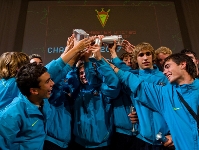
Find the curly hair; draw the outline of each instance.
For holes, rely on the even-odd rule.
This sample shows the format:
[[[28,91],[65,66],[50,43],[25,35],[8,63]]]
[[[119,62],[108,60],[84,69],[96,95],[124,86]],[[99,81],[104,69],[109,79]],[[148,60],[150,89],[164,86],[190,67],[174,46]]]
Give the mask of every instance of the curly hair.
[[[153,61],[154,61],[156,57],[155,58],[155,53],[154,49],[151,44],[144,42],[140,43],[139,44],[135,46],[135,51],[134,51],[136,59],[137,59],[137,57],[140,51],[144,50],[148,50],[152,53],[152,57]]]
[[[17,52],[18,60],[18,68],[20,68],[24,65],[29,63],[29,56],[26,54],[22,52]]]
[[[185,54],[179,53],[174,53],[176,54],[172,54],[166,58],[165,59],[163,66],[164,66],[167,61],[171,60],[177,64],[178,65],[180,65],[180,63],[185,62],[186,62],[186,70],[189,75],[194,79],[196,78],[197,74],[196,68],[194,63],[190,57]]]
[[[45,67],[41,65],[37,65],[37,63],[29,63],[29,64],[22,66],[18,72],[16,76],[16,79],[17,85],[23,95],[28,96],[26,97],[30,96],[31,92],[30,94],[30,88],[39,88],[40,86],[39,87],[40,80],[38,78],[43,74],[46,72],[47,72],[47,68],[45,68]]]
[[[7,52],[3,53],[0,57],[0,80],[1,78],[8,79],[16,76],[17,70],[23,65],[29,63],[29,60],[28,55],[24,54],[26,53],[18,52]]]
[[[160,53],[167,54],[171,55],[172,53],[171,49],[170,49],[167,47],[162,46],[160,47],[156,50],[155,51],[156,56]]]

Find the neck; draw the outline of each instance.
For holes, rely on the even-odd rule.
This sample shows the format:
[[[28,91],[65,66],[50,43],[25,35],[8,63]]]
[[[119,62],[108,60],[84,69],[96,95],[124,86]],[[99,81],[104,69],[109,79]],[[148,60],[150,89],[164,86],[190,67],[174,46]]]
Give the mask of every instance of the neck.
[[[181,85],[185,84],[189,84],[193,83],[194,79],[188,74],[184,76],[182,76],[184,77],[180,80],[178,84]]]
[[[39,99],[39,98],[31,95],[31,96],[28,97],[28,100],[32,103],[36,105],[40,105],[38,106],[42,105],[43,101],[43,99]]]

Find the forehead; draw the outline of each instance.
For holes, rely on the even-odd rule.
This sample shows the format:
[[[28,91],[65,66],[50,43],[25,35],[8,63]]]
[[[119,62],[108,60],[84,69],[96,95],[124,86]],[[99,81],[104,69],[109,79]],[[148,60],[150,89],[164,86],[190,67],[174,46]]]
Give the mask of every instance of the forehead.
[[[143,53],[150,52],[152,51],[145,49],[144,49],[142,50],[137,54]]]
[[[38,78],[40,82],[40,83],[44,83],[45,82],[50,78],[50,74],[47,72],[44,73]]]
[[[38,63],[43,62],[38,58],[33,58],[29,61],[32,63],[33,62],[37,62]]]
[[[84,67],[80,67],[79,69],[79,73],[80,72],[84,71]]]
[[[130,58],[132,57],[128,55],[123,58],[123,59]]]
[[[156,56],[159,58],[165,58],[169,56],[169,54],[160,53]]]
[[[164,66],[170,64],[177,64],[171,59],[170,59],[166,61],[164,65]]]

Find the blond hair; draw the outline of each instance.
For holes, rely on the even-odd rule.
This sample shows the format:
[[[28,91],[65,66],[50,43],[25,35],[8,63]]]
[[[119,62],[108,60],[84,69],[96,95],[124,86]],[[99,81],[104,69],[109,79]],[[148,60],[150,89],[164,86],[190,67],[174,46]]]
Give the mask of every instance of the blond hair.
[[[12,77],[15,77],[17,73],[17,70],[23,65],[29,62],[29,57],[25,53],[19,52],[7,52],[3,53],[0,57],[0,80],[1,78],[8,79]]]
[[[140,52],[141,51],[145,50],[149,50],[150,51],[152,55],[152,59],[155,60],[155,53],[154,49],[151,44],[150,44],[146,42],[141,42],[143,43],[139,43],[139,44],[135,46],[135,51],[134,51],[136,59],[137,59],[137,57]]]
[[[165,54],[169,54],[170,56],[172,53],[172,51],[167,47],[162,46],[160,47],[156,50],[155,51],[156,56],[161,53]]]

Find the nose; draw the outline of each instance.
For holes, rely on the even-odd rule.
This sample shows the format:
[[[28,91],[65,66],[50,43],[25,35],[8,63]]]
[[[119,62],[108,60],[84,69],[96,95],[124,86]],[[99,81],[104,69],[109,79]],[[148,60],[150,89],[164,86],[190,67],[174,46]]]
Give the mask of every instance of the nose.
[[[145,53],[143,57],[144,59],[148,59],[148,57]]]
[[[50,83],[51,81],[51,86],[55,85],[54,84],[53,80],[51,78]]]
[[[163,68],[163,74],[166,75],[167,71],[168,70]]]

